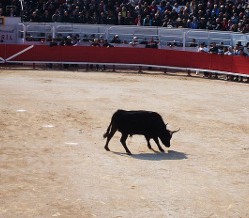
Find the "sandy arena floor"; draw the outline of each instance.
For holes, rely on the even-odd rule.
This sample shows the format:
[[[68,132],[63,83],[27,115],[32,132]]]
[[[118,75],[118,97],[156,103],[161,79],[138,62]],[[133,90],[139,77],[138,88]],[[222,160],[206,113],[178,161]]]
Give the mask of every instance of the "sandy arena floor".
[[[0,218],[60,217],[139,218],[160,218],[164,217],[189,218],[220,217],[229,218],[249,218],[249,84],[205,79],[198,77],[190,77],[147,73],[143,74],[132,73],[51,71],[29,70],[1,70],[0,71],[0,161]],[[164,153],[154,152],[148,149],[144,137],[135,135],[126,141],[133,155],[127,156],[119,140],[121,134],[117,133],[110,143],[111,153],[104,150],[105,141],[102,136],[109,124],[112,114],[119,108],[130,110],[139,109],[151,110],[159,112],[172,130],[182,129],[172,137],[172,146]],[[153,148],[157,151],[157,146],[152,142]]]

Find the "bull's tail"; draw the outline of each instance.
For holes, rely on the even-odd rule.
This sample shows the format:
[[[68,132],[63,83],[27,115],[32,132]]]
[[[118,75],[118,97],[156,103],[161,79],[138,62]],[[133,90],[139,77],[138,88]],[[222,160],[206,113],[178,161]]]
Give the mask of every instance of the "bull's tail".
[[[109,135],[112,124],[112,122],[111,122],[107,129],[106,133],[103,134],[104,139],[105,138]]]
[[[120,118],[119,119],[121,113],[122,115],[123,111],[124,110],[117,110],[113,115],[111,119],[111,121],[107,129],[106,133],[103,134],[104,139],[105,138],[109,136],[110,136],[110,138],[113,136],[118,129],[118,125],[117,124]]]

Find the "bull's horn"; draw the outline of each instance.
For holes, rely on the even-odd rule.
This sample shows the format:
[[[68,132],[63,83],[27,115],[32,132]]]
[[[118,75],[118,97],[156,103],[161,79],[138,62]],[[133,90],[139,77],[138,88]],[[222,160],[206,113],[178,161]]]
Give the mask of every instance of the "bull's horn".
[[[180,127],[178,130],[172,131],[171,132],[172,135],[180,130]]]

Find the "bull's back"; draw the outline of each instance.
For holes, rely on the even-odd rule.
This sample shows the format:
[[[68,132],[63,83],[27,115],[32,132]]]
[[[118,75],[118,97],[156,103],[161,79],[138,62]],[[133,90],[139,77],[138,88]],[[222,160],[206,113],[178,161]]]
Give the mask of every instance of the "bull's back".
[[[150,111],[130,111],[118,110],[116,113],[116,123],[115,121],[118,130],[122,133],[134,135],[132,134],[138,134],[145,135],[154,136],[158,135],[158,131],[164,127],[162,126],[165,126],[161,116],[158,113]]]

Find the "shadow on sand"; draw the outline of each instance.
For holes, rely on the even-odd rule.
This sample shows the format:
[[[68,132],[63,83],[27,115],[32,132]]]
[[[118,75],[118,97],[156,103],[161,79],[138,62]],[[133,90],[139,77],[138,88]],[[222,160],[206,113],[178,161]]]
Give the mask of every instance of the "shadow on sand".
[[[116,152],[112,152],[118,155],[131,157],[132,158],[142,160],[158,161],[163,160],[179,160],[188,159],[186,154],[185,153],[171,150],[168,150],[168,152],[163,153],[156,151],[154,152],[156,153],[143,153],[128,155],[126,153]]]

